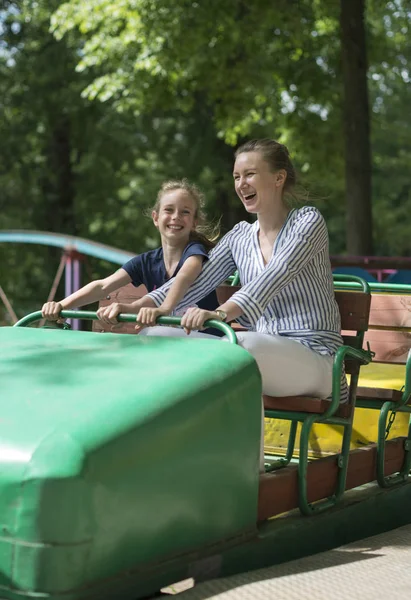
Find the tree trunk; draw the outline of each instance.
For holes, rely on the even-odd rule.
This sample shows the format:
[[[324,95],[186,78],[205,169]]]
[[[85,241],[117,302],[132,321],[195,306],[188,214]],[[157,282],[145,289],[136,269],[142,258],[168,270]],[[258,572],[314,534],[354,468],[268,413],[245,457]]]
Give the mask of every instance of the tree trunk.
[[[347,230],[347,250],[350,255],[373,255],[372,230],[370,126],[367,81],[367,62],[365,20],[365,0],[341,0],[340,25],[342,64],[344,94],[343,95],[343,116],[345,151]]]
[[[78,232],[78,226],[75,215],[75,196],[74,175],[72,166],[71,155],[70,125],[68,119],[64,118],[58,122],[51,124],[50,137],[46,151],[47,161],[47,171],[42,184],[45,202],[46,213],[43,217],[44,223],[43,228],[56,233],[65,233],[76,236]]]

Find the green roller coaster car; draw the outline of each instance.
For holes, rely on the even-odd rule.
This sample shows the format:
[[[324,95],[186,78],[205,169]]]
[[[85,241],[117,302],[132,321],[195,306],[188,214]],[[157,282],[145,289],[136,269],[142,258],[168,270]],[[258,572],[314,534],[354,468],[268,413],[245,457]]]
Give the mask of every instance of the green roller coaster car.
[[[259,510],[267,481],[279,480],[278,495],[288,493],[278,473],[258,475],[261,423],[261,378],[254,359],[235,343],[235,335],[228,326],[212,320],[208,325],[222,328],[232,343],[204,339],[161,338],[22,327],[39,318],[41,313],[32,313],[13,328],[0,328],[0,395],[0,510],[2,531],[0,541],[0,597],[9,599],[40,598],[73,600],[90,598],[131,600],[144,597],[176,581],[190,577],[200,580],[260,567],[318,551],[411,521],[409,506],[411,488],[408,484],[392,490],[362,490],[340,507],[316,517],[303,518],[299,514],[261,522]],[[63,317],[95,317],[95,313],[64,311]],[[161,318],[162,324],[178,324],[177,319]],[[129,314],[119,320],[134,320]]]

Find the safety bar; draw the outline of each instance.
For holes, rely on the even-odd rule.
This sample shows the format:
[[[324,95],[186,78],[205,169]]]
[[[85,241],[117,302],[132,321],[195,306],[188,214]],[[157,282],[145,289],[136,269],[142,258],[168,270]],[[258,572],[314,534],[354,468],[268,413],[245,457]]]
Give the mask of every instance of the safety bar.
[[[233,344],[237,344],[237,337],[233,329],[228,324],[216,319],[211,319],[205,322],[205,327],[210,327],[218,329],[224,333],[227,337],[229,342]],[[60,317],[64,319],[73,319],[98,320],[96,312],[88,311],[64,310],[60,312]],[[14,324],[14,327],[24,327],[43,318],[41,311],[37,311],[27,315]],[[169,316],[157,317],[156,323],[160,325],[168,325],[181,326],[181,317]],[[116,317],[118,322],[126,322],[135,323],[138,315],[132,314],[120,314]]]

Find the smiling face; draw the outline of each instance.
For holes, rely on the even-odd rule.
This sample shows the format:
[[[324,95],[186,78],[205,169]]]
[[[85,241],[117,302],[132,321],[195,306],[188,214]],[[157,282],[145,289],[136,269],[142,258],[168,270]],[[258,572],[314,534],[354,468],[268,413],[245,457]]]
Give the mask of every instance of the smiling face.
[[[271,212],[278,201],[282,201],[282,192],[286,178],[286,174],[284,169],[273,172],[261,153],[257,151],[243,152],[238,155],[235,161],[233,174],[236,192],[248,213],[260,214]]]
[[[153,221],[155,225],[159,230],[161,237],[171,242],[178,242],[184,244],[188,242],[191,231],[195,229],[197,207],[191,195],[186,191],[182,189],[176,189],[165,192],[161,198],[158,212],[153,210],[152,215]]]

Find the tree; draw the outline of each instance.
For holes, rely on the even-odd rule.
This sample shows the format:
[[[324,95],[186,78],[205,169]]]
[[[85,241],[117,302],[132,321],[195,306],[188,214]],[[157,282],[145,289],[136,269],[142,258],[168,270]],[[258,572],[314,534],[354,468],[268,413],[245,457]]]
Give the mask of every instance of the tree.
[[[335,31],[338,24],[338,11],[333,17],[323,17],[330,12],[319,2],[277,2],[275,6],[262,0],[248,4],[235,0],[222,3],[218,0],[212,0],[206,4],[183,0],[153,2],[149,0],[125,0],[114,7],[110,0],[100,0],[85,4],[77,0],[61,5],[52,19],[53,29],[58,40],[67,35],[79,36],[84,45],[77,69],[92,75],[93,81],[83,92],[89,99],[109,102],[121,112],[132,110],[136,116],[156,112],[164,115],[179,114],[181,119],[191,119],[192,115],[202,115],[206,128],[197,130],[197,135],[208,136],[209,131],[229,147],[245,137],[260,135],[275,137],[291,145],[296,163],[323,188],[332,189],[333,198],[339,197],[341,185],[335,181],[342,173],[341,153],[342,145],[338,128],[340,91],[336,77]],[[223,188],[227,188],[231,178],[229,172],[219,180],[224,182]],[[232,152],[219,144],[223,156]]]
[[[238,140],[255,132],[262,132],[290,143],[297,162],[320,188],[333,188],[333,208],[342,189],[342,153],[340,100],[342,87],[340,46],[336,37],[339,25],[338,4],[321,1],[292,3],[283,1],[274,5],[261,0],[247,4],[241,1],[197,3],[190,0],[156,1],[154,10],[153,0],[124,0],[114,8],[110,0],[97,0],[86,5],[79,0],[73,0],[61,6],[52,19],[54,31],[58,38],[78,30],[84,43],[84,50],[77,69],[94,73],[94,80],[83,92],[91,99],[109,100],[120,110],[132,109],[136,114],[155,109],[166,112],[169,105],[183,114],[190,114],[200,97],[210,116],[210,123],[227,144],[235,144]],[[357,115],[355,129],[361,137],[358,156],[353,152],[347,154],[346,178],[349,252],[371,249],[372,227],[370,216],[370,167],[369,134],[366,97],[366,68],[361,68],[361,93],[365,95],[361,117]],[[344,47],[343,74],[347,90],[345,106],[346,137],[352,140],[351,78],[355,76],[348,41],[351,35],[346,26],[352,19],[345,8],[341,18]],[[343,212],[339,207],[336,230],[340,229]],[[361,147],[368,147],[365,162],[361,162]],[[355,26],[364,14],[353,13]],[[356,240],[366,241],[361,250]]]
[[[295,164],[327,220],[332,253],[346,250],[345,178],[358,178],[353,169],[345,170],[342,110],[343,68],[340,40],[341,1],[313,0],[245,3],[241,0],[198,2],[191,0],[91,0],[87,3],[77,0],[62,4],[57,0],[0,0],[0,111],[0,228],[34,228],[75,233],[137,252],[159,243],[149,219],[142,218],[143,209],[151,204],[163,179],[188,176],[205,189],[212,216],[224,215],[223,231],[246,216],[233,191],[231,174],[233,145],[251,137],[274,137],[290,146]],[[409,178],[411,126],[407,117],[410,100],[409,71],[410,47],[408,43],[411,0],[368,1],[365,17],[371,121],[373,192],[376,252],[406,254],[411,252],[407,221],[411,205]],[[19,314],[42,303],[56,268],[57,254],[40,248],[14,247],[1,247],[0,284],[19,302]],[[113,266],[93,263],[93,273],[105,274]],[[350,207],[350,213],[360,214],[360,203]]]
[[[343,85],[343,131],[345,146],[346,196],[347,218],[347,249],[349,254],[356,255],[373,255],[373,249],[371,195],[371,160],[370,127],[367,74],[368,67],[367,58],[365,24],[365,0],[341,0],[341,46]]]
[[[410,0],[397,0],[385,3],[381,3],[376,0],[369,0],[368,13],[368,25],[370,33],[369,54],[370,65],[369,72],[369,85],[371,104],[373,164],[373,203],[375,238],[375,247],[377,254],[390,255],[411,256],[411,239],[409,233],[409,215],[411,211],[411,192],[410,177],[411,153],[411,123],[408,117],[411,100],[411,77],[410,73],[411,55],[411,47],[409,43],[411,6]]]

